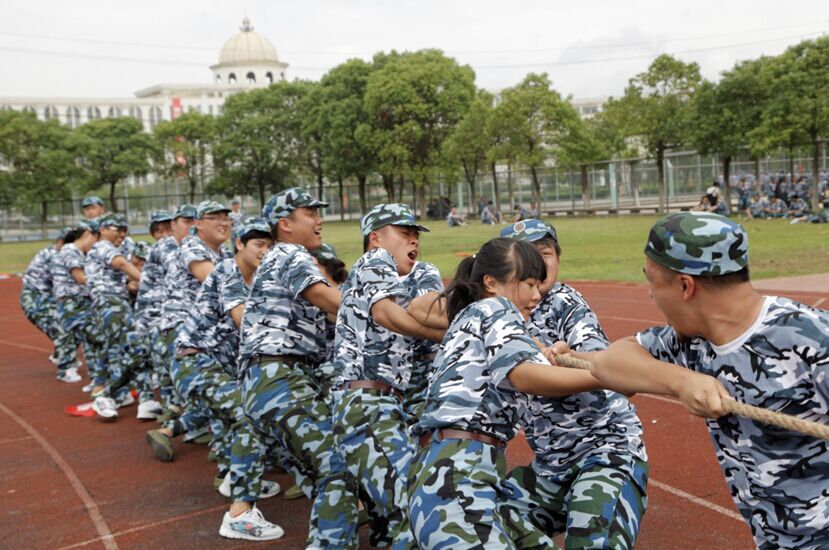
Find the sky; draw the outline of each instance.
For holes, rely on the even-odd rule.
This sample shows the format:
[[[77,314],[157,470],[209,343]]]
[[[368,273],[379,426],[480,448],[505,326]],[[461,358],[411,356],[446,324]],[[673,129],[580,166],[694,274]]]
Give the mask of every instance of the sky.
[[[289,63],[288,77],[318,80],[327,70],[353,56],[369,60],[376,51],[437,48],[475,70],[477,86],[493,91],[517,84],[528,72],[548,72],[557,91],[578,99],[621,95],[629,79],[644,70],[659,53],[670,53],[683,60],[698,62],[704,77],[715,80],[738,61],[782,53],[786,47],[829,32],[829,0],[768,1],[697,0],[665,1],[528,0],[524,1],[456,0],[315,0],[293,1],[144,0],[131,2],[120,0],[27,1],[0,0],[0,97],[132,97],[135,91],[160,83],[211,83],[210,65],[216,63],[223,43],[238,31],[243,17],[249,17],[256,31],[272,41],[282,61]]]

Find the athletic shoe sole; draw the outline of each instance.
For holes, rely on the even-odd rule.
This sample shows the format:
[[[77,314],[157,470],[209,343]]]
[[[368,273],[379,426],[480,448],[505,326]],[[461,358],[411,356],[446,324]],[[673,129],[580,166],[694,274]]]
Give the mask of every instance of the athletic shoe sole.
[[[219,533],[222,537],[234,539],[238,539],[254,541],[266,541],[279,539],[284,535],[284,531],[281,530],[279,534],[265,537],[256,537],[228,529],[227,530],[223,524],[220,528]]]
[[[152,437],[152,432],[147,432],[146,436],[146,440],[151,447],[155,455],[160,461],[169,462],[173,460],[174,456],[172,450],[167,448],[167,447]]]
[[[97,415],[99,420],[103,422],[112,422],[116,421],[118,417],[117,413],[112,416],[107,416],[103,415],[97,407],[93,403],[92,409]]]

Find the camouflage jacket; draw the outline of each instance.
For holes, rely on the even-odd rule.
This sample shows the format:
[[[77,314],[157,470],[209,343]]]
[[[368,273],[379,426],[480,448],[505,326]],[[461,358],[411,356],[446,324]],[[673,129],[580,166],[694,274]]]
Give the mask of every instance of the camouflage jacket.
[[[639,333],[636,339],[650,354],[659,359],[716,377],[738,401],[829,425],[829,312],[808,307],[785,298],[766,297],[760,314],[751,328],[732,342],[719,347],[700,337],[680,339],[671,327],[655,327]],[[758,548],[825,548],[829,541],[829,442],[763,424],[738,416],[729,415],[707,423],[720,464],[737,506],[750,525]]]
[[[643,429],[634,407],[624,396],[607,390],[597,390],[559,398],[529,396],[529,409],[522,422],[529,442],[536,456],[533,466],[540,474],[562,481],[572,466],[601,455],[611,454],[617,456],[616,466],[632,470],[635,458],[648,461],[642,439]],[[608,341],[598,319],[581,294],[568,285],[557,283],[533,311],[527,324],[528,332],[548,347],[557,341],[565,341],[574,351],[597,351],[607,347]]]
[[[492,297],[475,302],[459,312],[447,331],[433,366],[433,372],[430,378],[424,413],[412,430],[413,434],[423,434],[435,429],[451,427],[489,435],[503,442],[511,440],[517,433],[527,405],[527,396],[513,388],[507,377],[513,368],[525,362],[548,364],[526,329],[523,317],[512,302],[502,297]]]
[[[437,267],[430,263],[418,261],[412,270],[403,280],[403,284],[408,294],[408,299],[410,300],[432,291],[443,292],[444,288],[442,279]],[[416,339],[411,339],[413,350],[413,354],[416,356],[432,354],[437,351],[439,344],[430,340]]]
[[[327,280],[307,250],[298,244],[277,243],[264,257],[257,271],[245,305],[245,312],[241,329],[241,339],[239,361],[240,372],[247,368],[248,363],[259,355],[291,355],[302,356],[315,363],[323,362],[325,355],[324,313],[304,298],[302,293],[309,287],[318,283],[328,284]]]
[[[335,370],[340,373],[340,383],[356,380],[368,380],[384,382],[402,390],[407,386],[411,371],[412,351],[410,339],[387,329],[376,323],[371,315],[371,309],[378,301],[391,297],[404,308],[408,305],[409,295],[400,278],[395,261],[388,251],[378,248],[365,253],[354,265],[345,283],[340,287],[342,298],[337,317],[335,344]]]
[[[87,282],[87,286],[93,299],[107,295],[114,295],[128,298],[128,291],[126,287],[127,277],[123,272],[112,267],[111,263],[117,256],[123,256],[121,250],[110,242],[105,240],[100,240],[93,245],[86,258],[85,271]]]
[[[28,266],[22,280],[23,288],[50,295],[52,294],[52,284],[53,276],[51,266],[57,252],[54,246],[50,246],[39,251],[35,256]]]
[[[86,258],[83,252],[74,245],[74,243],[70,243],[63,246],[59,252],[55,255],[52,264],[53,286],[53,294],[56,299],[78,296],[89,297],[89,292],[87,286],[77,283],[71,275],[71,270],[77,268],[84,269]]]

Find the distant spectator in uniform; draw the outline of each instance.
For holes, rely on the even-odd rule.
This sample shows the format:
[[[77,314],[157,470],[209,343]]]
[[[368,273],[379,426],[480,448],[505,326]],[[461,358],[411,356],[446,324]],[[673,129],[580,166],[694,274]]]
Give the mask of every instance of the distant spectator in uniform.
[[[528,210],[524,208],[517,202],[514,207],[515,213],[512,223],[516,223],[526,219],[530,219],[530,216]]]
[[[795,196],[789,205],[787,213],[788,217],[791,218],[791,223],[794,224],[805,221],[808,221],[809,209],[808,203],[802,198],[798,196]]]
[[[540,204],[535,202],[530,202],[530,206],[528,216],[531,219],[538,219],[541,217],[540,208]]]
[[[487,200],[484,198],[486,197],[480,196],[477,203],[478,211],[478,215],[481,216],[486,209],[488,204]]]
[[[707,212],[711,211],[712,207],[709,193],[704,195],[702,195],[698,204],[690,209],[692,211],[700,211]]]
[[[481,220],[482,224],[490,225],[491,224],[498,224],[502,223],[502,215],[500,211],[495,207],[492,201],[488,201],[487,206],[483,210],[481,214]]]
[[[447,216],[447,222],[449,227],[457,227],[465,225],[464,222],[463,217],[457,212],[457,208],[454,206],[452,206]]]
[[[750,219],[768,218],[768,210],[770,206],[770,203],[766,196],[762,195],[754,195],[751,200],[746,211],[747,217]]]
[[[787,205],[783,199],[776,195],[771,202],[768,212],[770,218],[785,218],[787,211]]]

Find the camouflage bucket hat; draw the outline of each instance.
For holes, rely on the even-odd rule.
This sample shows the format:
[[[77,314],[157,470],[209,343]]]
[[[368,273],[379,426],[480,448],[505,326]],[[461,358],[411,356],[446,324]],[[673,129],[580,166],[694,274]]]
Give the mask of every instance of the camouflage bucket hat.
[[[56,239],[65,240],[65,239],[70,232],[74,229],[70,227],[63,227],[58,233]]]
[[[744,228],[739,224],[723,216],[705,212],[681,212],[663,216],[651,229],[645,249],[645,254],[653,261],[671,270],[695,276],[713,276],[724,275],[739,271],[748,265],[748,237]]]
[[[122,227],[126,228],[128,225],[126,218],[123,214],[109,213],[98,219],[99,227]]]
[[[505,228],[500,231],[500,237],[504,237],[519,240],[523,240],[531,242],[539,240],[547,236],[551,237],[558,243],[557,234],[555,228],[548,224],[538,219],[525,219]]]
[[[98,205],[103,206],[104,204],[101,198],[94,196],[88,196],[83,199],[81,203],[81,208],[94,205]]]
[[[144,241],[139,241],[135,243],[135,245],[132,254],[136,257],[146,260],[150,252],[151,245]]]
[[[269,224],[274,225],[281,219],[289,215],[298,208],[317,208],[330,206],[329,204],[315,199],[306,190],[296,187],[286,189],[271,197],[264,206],[262,216]]]
[[[83,220],[78,223],[77,228],[90,231],[94,233],[100,233],[100,226],[97,220]]]
[[[153,211],[150,217],[150,224],[159,223],[161,222],[172,221],[173,218],[172,215],[165,210],[157,210]]]
[[[172,217],[174,219],[181,217],[186,218],[195,219],[196,215],[196,209],[193,205],[189,204],[181,204],[175,211]]]
[[[195,219],[200,220],[207,214],[225,212],[230,212],[231,209],[216,201],[202,201],[197,206]]]
[[[415,227],[422,232],[429,232],[429,229],[417,223],[414,211],[411,207],[405,204],[395,203],[389,204],[380,204],[372,208],[361,220],[361,232],[365,236],[376,230],[388,225]]]
[[[320,247],[315,250],[310,252],[311,255],[318,259],[322,261],[331,261],[337,259],[335,248],[331,245],[326,243],[322,243]]]
[[[235,237],[241,239],[251,232],[256,231],[262,232],[270,234],[270,225],[262,218],[249,218],[242,223],[236,232]]]

